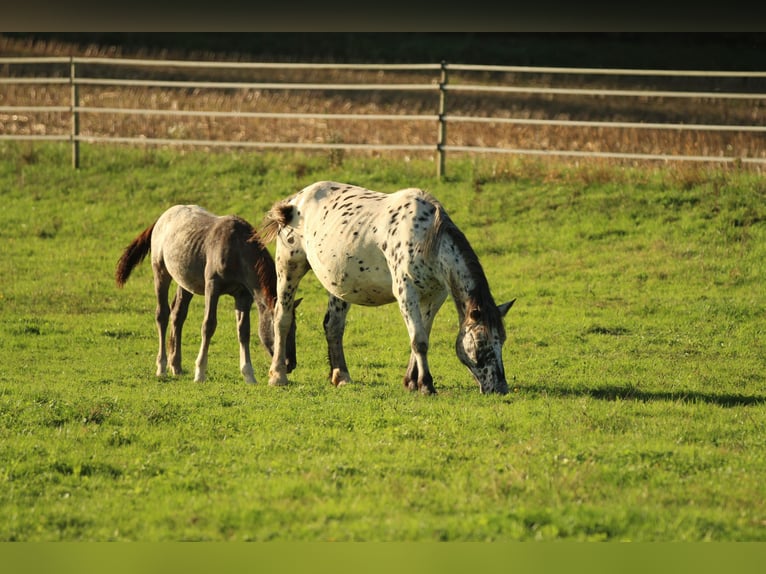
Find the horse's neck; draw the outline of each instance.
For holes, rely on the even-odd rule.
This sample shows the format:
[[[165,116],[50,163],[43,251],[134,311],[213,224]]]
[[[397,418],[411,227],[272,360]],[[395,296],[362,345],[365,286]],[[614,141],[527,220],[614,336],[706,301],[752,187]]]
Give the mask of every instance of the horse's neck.
[[[476,277],[476,269],[472,269],[467,260],[465,255],[453,239],[446,233],[441,239],[438,251],[440,264],[443,271],[445,282],[456,305],[461,323],[462,323],[467,307],[478,287],[481,278]]]

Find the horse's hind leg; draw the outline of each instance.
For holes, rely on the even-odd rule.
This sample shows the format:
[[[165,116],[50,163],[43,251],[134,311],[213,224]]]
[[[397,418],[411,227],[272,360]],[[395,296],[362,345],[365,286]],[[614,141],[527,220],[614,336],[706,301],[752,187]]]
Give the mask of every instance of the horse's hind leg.
[[[287,342],[291,327],[294,323],[295,309],[295,297],[300,281],[310,268],[304,252],[301,250],[285,244],[280,236],[277,240],[277,246],[275,258],[275,264],[277,272],[277,300],[274,313],[274,350],[269,371],[269,386],[282,386],[288,384],[287,373]]]
[[[171,306],[170,317],[170,328],[168,356],[171,372],[175,375],[180,375],[182,372],[182,355],[181,351],[182,331],[185,320],[187,315],[189,304],[194,294],[182,288],[179,284]]]
[[[156,362],[157,367],[156,376],[165,376],[167,365],[166,342],[166,334],[170,312],[170,308],[168,304],[168,295],[171,278],[162,264],[153,262],[154,281],[155,291],[157,302],[155,317],[159,341],[159,347]]]
[[[343,348],[343,338],[346,322],[346,316],[350,307],[348,303],[330,294],[327,310],[323,324],[327,342],[330,367],[330,380],[336,387],[352,382],[348,371]]]
[[[250,313],[253,301],[253,297],[248,293],[240,294],[235,297],[235,311],[240,352],[240,370],[244,378],[247,383],[255,384],[256,381],[250,355]]]
[[[214,280],[207,280],[205,290],[205,311],[201,331],[201,344],[198,356],[195,362],[195,374],[194,378],[195,382],[204,382],[206,379],[206,374],[210,341],[215,332],[217,324],[217,306],[220,295]]]

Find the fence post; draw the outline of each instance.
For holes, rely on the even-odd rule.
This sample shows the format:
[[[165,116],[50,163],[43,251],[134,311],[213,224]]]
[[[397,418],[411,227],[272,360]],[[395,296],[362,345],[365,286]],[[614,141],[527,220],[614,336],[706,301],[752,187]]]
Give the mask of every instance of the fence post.
[[[446,130],[445,110],[446,102],[446,91],[445,87],[447,83],[447,62],[442,59],[439,86],[438,130],[437,139],[437,179],[442,179],[445,174],[445,160]]]
[[[78,169],[80,164],[79,133],[79,113],[77,109],[79,104],[79,93],[78,86],[75,82],[75,75],[76,73],[74,57],[70,57],[70,77],[71,91],[72,113],[71,138],[72,146],[72,167]]]

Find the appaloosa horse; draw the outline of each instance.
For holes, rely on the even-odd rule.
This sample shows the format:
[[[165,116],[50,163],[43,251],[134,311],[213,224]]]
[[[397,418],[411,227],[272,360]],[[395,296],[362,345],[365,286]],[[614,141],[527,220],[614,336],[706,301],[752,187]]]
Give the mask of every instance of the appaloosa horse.
[[[171,373],[181,374],[181,335],[192,294],[204,294],[206,303],[202,331],[202,342],[195,365],[195,381],[202,382],[206,377],[209,344],[217,325],[216,312],[220,295],[228,294],[234,298],[240,351],[240,370],[246,382],[256,383],[250,356],[250,309],[255,301],[259,315],[259,338],[269,354],[273,355],[274,311],[276,299],[276,273],[273,259],[250,224],[238,216],[217,216],[196,205],[177,205],[170,208],[133,240],[119,259],[115,276],[118,287],[124,285],[134,267],[140,263],[150,251],[157,300],[156,321],[159,337],[159,350],[157,358],[157,376],[165,375],[168,360],[165,337],[169,318],[172,324],[169,343],[169,354]],[[281,356],[282,368],[291,371],[296,365],[294,313],[293,320],[289,322],[283,334]],[[168,304],[168,293],[171,279],[179,285],[171,308]]]
[[[294,315],[293,302],[300,281],[310,268],[330,295],[324,322],[330,365],[330,380],[337,386],[350,382],[342,344],[346,318],[350,304],[374,306],[397,302],[409,333],[412,354],[403,380],[407,389],[435,393],[427,358],[430,332],[435,315],[450,293],[456,305],[460,324],[456,344],[457,356],[473,375],[483,393],[507,393],[508,389],[502,358],[502,346],[506,338],[503,318],[515,300],[499,306],[495,304],[480,262],[463,233],[459,230],[436,199],[422,190],[411,188],[388,194],[342,183],[323,181],[310,185],[296,194],[275,203],[265,218],[261,233],[266,244],[276,237],[277,305],[275,311],[275,349],[269,373],[271,385],[287,385],[285,365],[286,338]]]

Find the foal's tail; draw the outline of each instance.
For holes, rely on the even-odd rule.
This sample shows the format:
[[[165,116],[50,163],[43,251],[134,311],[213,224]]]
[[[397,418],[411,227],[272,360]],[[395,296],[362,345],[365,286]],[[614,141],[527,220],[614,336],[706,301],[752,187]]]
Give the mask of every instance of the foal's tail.
[[[115,277],[117,286],[122,287],[125,283],[134,267],[141,263],[150,250],[152,233],[155,225],[154,223],[137,236],[125,250],[119,260],[116,268]]]

